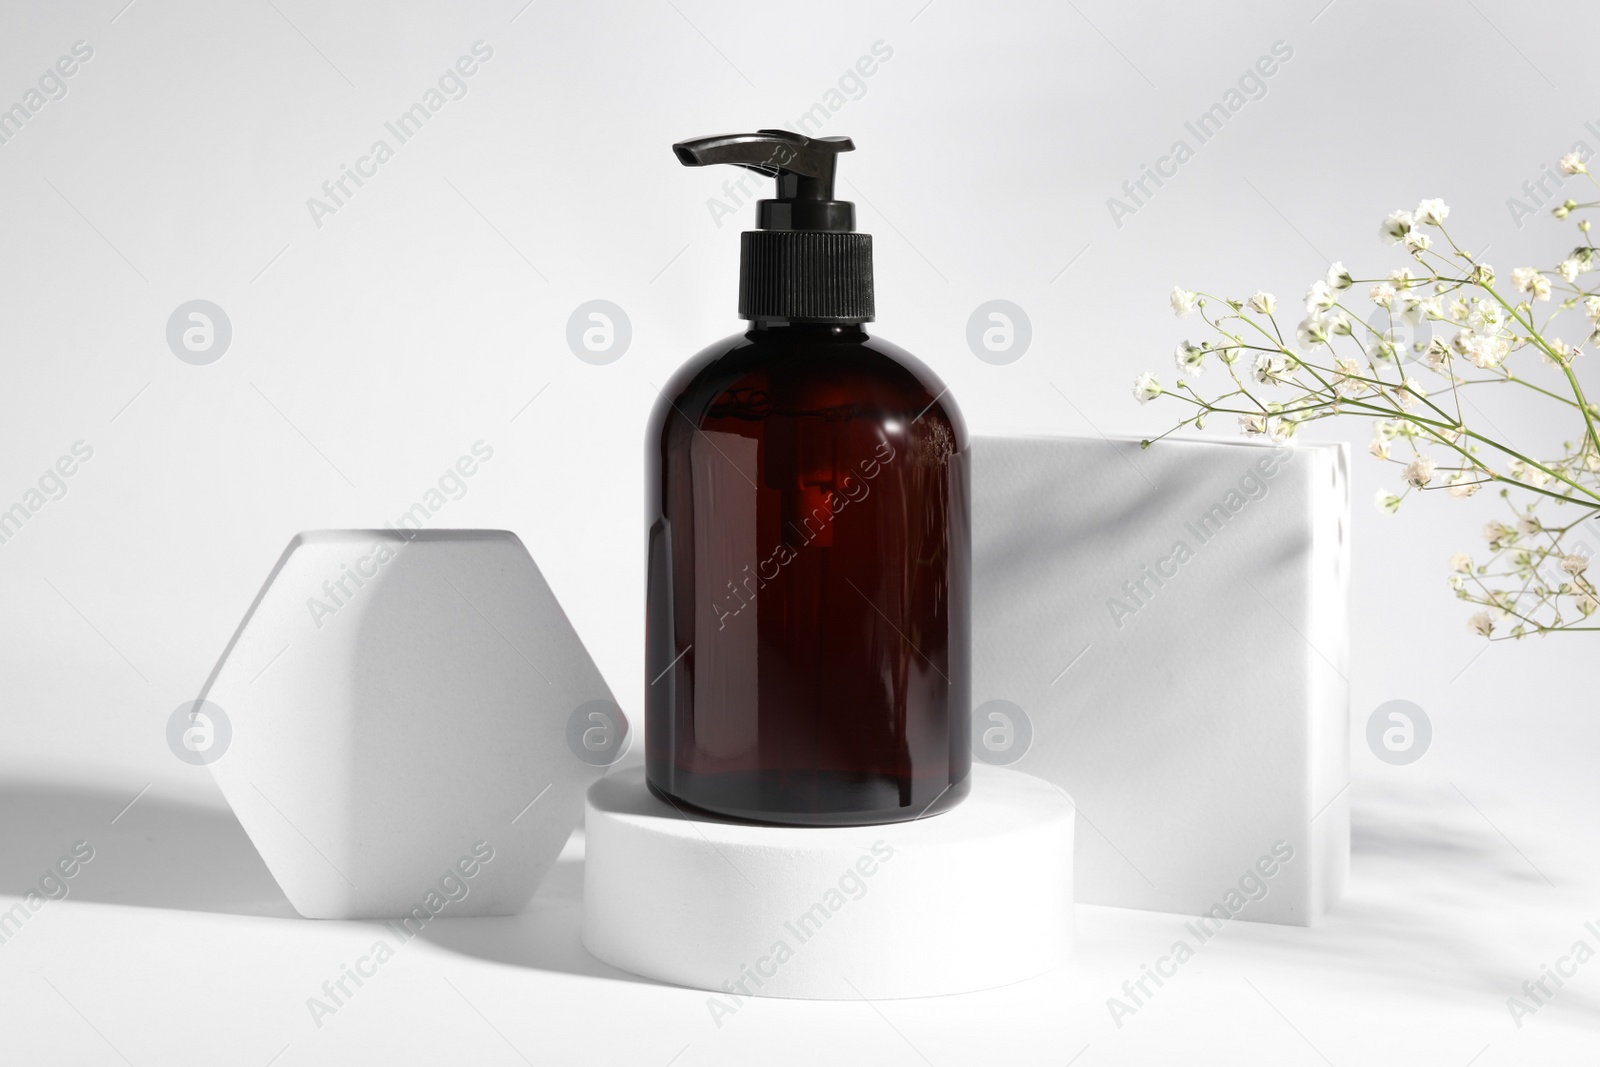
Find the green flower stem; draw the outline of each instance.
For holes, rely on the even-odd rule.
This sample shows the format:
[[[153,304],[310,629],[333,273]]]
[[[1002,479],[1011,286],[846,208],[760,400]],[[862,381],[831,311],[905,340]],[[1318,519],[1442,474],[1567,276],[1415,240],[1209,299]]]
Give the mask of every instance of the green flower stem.
[[[1485,600],[1475,600],[1474,602],[1498,610],[1515,617],[1528,624],[1533,626],[1541,632],[1546,628],[1536,620],[1525,616],[1495,601],[1493,593],[1480,581],[1475,582],[1489,599]],[[1526,583],[1523,588],[1515,598],[1504,598],[1508,600],[1518,600],[1529,591]],[[1476,581],[1476,576],[1472,577]]]
[[[1525,320],[1515,309],[1504,300],[1490,283],[1482,286],[1508,313],[1528,330],[1542,351],[1562,369],[1578,402],[1590,440],[1596,449],[1600,451],[1600,432],[1597,428],[1582,388],[1570,365],[1570,361],[1558,355],[1554,350],[1535,329],[1531,322],[1531,307],[1529,318]]]
[[[1441,411],[1425,398],[1419,398],[1447,421],[1437,422],[1405,411],[1397,407],[1383,408],[1358,399],[1345,397],[1341,403],[1377,414],[1404,420],[1416,424],[1451,430],[1477,440],[1530,466],[1594,499],[1599,504],[1600,495],[1587,487],[1501,443],[1482,435],[1460,423],[1449,421],[1449,415]],[[1348,376],[1352,379],[1372,384],[1372,380],[1359,376]],[[1537,491],[1535,487],[1510,479],[1516,484]],[[1387,388],[1394,387],[1380,379],[1376,383]],[[1465,455],[1470,455],[1452,443],[1453,448]],[[1561,499],[1569,499],[1553,493],[1545,493]],[[1250,398],[1258,403],[1255,397]]]
[[[1504,377],[1498,378],[1474,379],[1458,379],[1456,383],[1462,386],[1481,384],[1516,384],[1532,390],[1561,403],[1575,408],[1579,406],[1574,400],[1538,386],[1522,378],[1507,373]]]
[[[1563,275],[1560,267],[1542,268],[1536,291],[1555,297],[1546,308],[1497,288],[1490,268],[1438,224],[1433,248],[1408,247],[1416,271],[1397,271],[1384,278],[1356,279],[1327,295],[1327,313],[1339,326],[1325,337],[1327,363],[1313,345],[1304,355],[1274,313],[1212,294],[1196,293],[1201,318],[1216,336],[1202,347],[1224,364],[1232,389],[1219,379],[1215,397],[1183,375],[1171,394],[1190,404],[1187,414],[1155,442],[1183,429],[1204,427],[1208,415],[1239,416],[1249,434],[1259,419],[1279,436],[1309,422],[1346,415],[1374,418],[1379,425],[1376,459],[1414,472],[1419,459],[1431,471],[1428,486],[1402,485],[1397,497],[1442,490],[1467,496],[1496,481],[1512,522],[1503,538],[1490,541],[1490,565],[1451,578],[1460,600],[1484,607],[1511,624],[1489,640],[1498,641],[1564,630],[1600,632],[1600,625],[1569,625],[1564,614],[1582,624],[1596,605],[1596,584],[1579,574],[1564,574],[1564,540],[1600,517],[1600,413],[1587,398],[1579,371],[1556,338],[1564,316],[1600,294]],[[1577,409],[1584,421],[1579,443],[1565,442],[1554,458],[1542,462],[1469,426],[1463,389],[1514,383],[1562,406],[1551,414]],[[1419,314],[1418,302],[1427,303],[1422,315],[1445,331],[1469,329],[1481,314],[1493,337],[1483,343],[1508,352],[1508,359],[1473,370],[1458,353],[1447,351],[1418,365],[1446,380],[1449,398],[1430,380],[1431,398],[1411,378],[1410,354],[1396,332]],[[1393,286],[1400,294],[1371,323],[1348,305],[1355,285]],[[1559,367],[1567,388],[1525,379],[1509,361],[1531,349]],[[1543,499],[1577,506],[1578,514],[1564,524],[1542,525],[1534,512]],[[1578,221],[1584,247],[1599,253],[1588,219]],[[1600,178],[1583,171],[1590,184],[1600,189]],[[1600,346],[1600,324],[1589,327]],[[1345,336],[1359,351],[1347,354]],[[1510,586],[1491,592],[1488,582]],[[1470,321],[1459,309],[1476,309]],[[1398,380],[1385,377],[1391,363]],[[1599,199],[1580,206],[1600,209]],[[1180,349],[1179,371],[1188,369]],[[1439,353],[1443,338],[1429,347]]]
[[[1537,468],[1594,499],[1593,503],[1543,489],[1489,470],[1494,480],[1558,500],[1600,510],[1600,495],[1589,489],[1553,472],[1509,448],[1463,427],[1459,432],[1478,440],[1523,461],[1530,466]],[[1440,443],[1458,452],[1474,464],[1474,468],[1488,470],[1469,452],[1446,440],[1440,440]],[[1262,413],[1207,405],[1207,411],[1226,414],[1253,415]],[[1400,418],[1427,426],[1440,427],[1441,424],[1409,414],[1401,413]],[[1393,413],[1388,410],[1346,399],[1342,402],[1367,409],[1375,413],[1389,415]],[[1444,426],[1442,428],[1455,430],[1455,427]]]
[[[1387,390],[1403,390],[1417,399],[1437,413],[1441,419],[1447,420],[1450,429],[1465,429],[1459,418],[1451,422],[1450,414],[1442,410],[1427,397],[1419,394],[1405,387],[1403,373],[1401,383],[1397,385],[1387,382],[1380,378],[1367,378],[1363,376],[1344,374],[1343,377],[1353,381],[1359,381],[1370,386],[1378,386],[1378,392],[1387,398]],[[1396,403],[1392,410],[1397,417],[1410,418],[1410,414]],[[1310,362],[1302,361],[1303,365],[1315,372],[1318,368]],[[1321,368],[1331,374],[1338,374],[1342,373],[1325,368]],[[1340,398],[1349,402],[1355,402],[1357,398]],[[1369,360],[1368,366],[1373,366]],[[1328,388],[1324,381],[1324,388]]]

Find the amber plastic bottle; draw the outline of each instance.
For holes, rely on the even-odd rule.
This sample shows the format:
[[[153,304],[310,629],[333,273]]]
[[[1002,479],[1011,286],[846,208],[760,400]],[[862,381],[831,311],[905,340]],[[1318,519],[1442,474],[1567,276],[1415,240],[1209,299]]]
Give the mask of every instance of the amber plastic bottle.
[[[969,479],[966,426],[942,383],[913,356],[864,332],[873,313],[870,236],[854,233],[852,205],[832,198],[834,159],[852,146],[846,138],[808,139],[778,130],[682,143],[674,149],[687,165],[730,162],[777,176],[780,198],[761,203],[759,230],[742,235],[740,312],[752,328],[703,350],[666,385],[647,432],[648,584],[646,726],[647,773],[651,789],[683,808],[760,822],[824,826],[892,822],[932,815],[958,804],[968,791],[970,762]]]

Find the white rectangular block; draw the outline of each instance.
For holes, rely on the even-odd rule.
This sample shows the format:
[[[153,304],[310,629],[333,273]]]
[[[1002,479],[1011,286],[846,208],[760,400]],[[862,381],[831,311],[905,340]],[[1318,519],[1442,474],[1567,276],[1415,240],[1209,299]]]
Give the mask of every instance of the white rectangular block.
[[[974,756],[1047,778],[1068,792],[1077,804],[1076,899],[1081,902],[1199,915],[1223,905],[1229,917],[1309,926],[1341,895],[1349,870],[1348,763],[1348,451],[1346,446],[1166,440],[1143,451],[1136,440],[1052,437],[977,437],[974,441]]]

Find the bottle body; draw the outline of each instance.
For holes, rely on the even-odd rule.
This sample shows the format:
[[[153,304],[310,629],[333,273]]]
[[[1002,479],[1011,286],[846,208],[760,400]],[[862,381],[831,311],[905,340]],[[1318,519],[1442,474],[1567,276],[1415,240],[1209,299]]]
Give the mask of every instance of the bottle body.
[[[954,807],[968,792],[970,763],[970,539],[968,446],[965,424],[941,383],[914,358],[852,325],[762,324],[702,351],[669,382],[653,414],[647,436],[647,519],[646,750],[650,787],[675,803],[736,818],[795,825],[857,825],[913,819]]]

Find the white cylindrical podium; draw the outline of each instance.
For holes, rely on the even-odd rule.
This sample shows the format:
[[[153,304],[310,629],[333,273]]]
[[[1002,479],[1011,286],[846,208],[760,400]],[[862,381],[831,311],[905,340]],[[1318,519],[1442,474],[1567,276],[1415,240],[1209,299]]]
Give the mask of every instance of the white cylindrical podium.
[[[968,799],[951,811],[910,822],[847,828],[778,828],[685,815],[649,792],[640,767],[595,782],[587,799],[583,940],[590,952],[607,963],[643,977],[713,991],[729,1015],[749,996],[869,1000],[954,994],[1002,986],[1039,975],[1059,965],[1071,951],[1074,806],[1064,793],[1031,775],[979,764]]]

